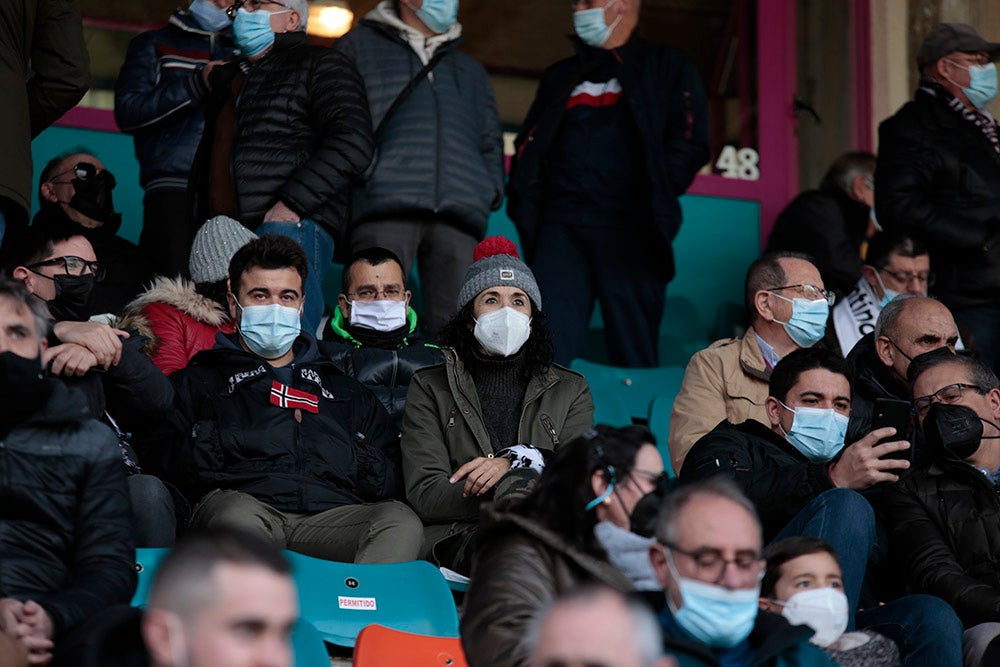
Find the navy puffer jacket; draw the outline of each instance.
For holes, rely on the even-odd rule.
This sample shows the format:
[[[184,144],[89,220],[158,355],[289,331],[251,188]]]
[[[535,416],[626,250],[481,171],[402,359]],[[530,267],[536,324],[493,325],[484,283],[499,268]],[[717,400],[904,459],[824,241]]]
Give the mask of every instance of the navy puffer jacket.
[[[457,39],[437,47],[446,53],[430,74],[410,94],[390,120],[377,147],[375,159],[353,199],[352,219],[355,224],[405,215],[442,219],[481,239],[485,236],[487,216],[502,200],[504,171],[500,125],[490,79],[482,65],[457,49]],[[373,124],[376,128],[400,92],[423,67],[421,59],[395,28],[367,18],[337,42],[336,48],[352,58],[365,81]]]
[[[351,181],[365,171],[371,160],[373,148],[371,122],[363,83],[355,67],[347,57],[326,47],[308,45],[305,32],[278,34],[271,51],[251,66],[236,101],[236,115],[232,156],[232,170],[239,220],[250,229],[257,229],[269,209],[280,200],[303,218],[319,222],[338,242],[346,225],[346,214]]]

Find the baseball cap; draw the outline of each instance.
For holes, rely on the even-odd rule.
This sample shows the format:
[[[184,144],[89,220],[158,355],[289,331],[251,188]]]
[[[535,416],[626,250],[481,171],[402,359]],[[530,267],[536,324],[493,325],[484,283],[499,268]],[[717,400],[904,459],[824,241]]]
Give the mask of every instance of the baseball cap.
[[[942,23],[937,26],[926,35],[917,53],[917,65],[921,68],[955,51],[971,53],[980,52],[987,52],[991,60],[995,60],[1000,54],[1000,43],[988,42],[970,25],[959,23]]]

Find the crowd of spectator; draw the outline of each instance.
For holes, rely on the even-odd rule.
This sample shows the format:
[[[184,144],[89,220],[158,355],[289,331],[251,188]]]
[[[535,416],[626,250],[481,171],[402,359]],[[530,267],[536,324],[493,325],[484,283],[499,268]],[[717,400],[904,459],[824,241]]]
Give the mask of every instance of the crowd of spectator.
[[[800,194],[779,217],[766,251],[745,273],[746,334],[716,342],[692,356],[672,408],[667,449],[678,478],[669,480],[655,436],[644,426],[594,426],[594,402],[586,378],[560,365],[579,355],[595,298],[605,314],[611,363],[653,367],[666,285],[675,273],[670,244],[681,222],[678,200],[708,156],[704,91],[695,68],[681,53],[638,37],[640,0],[573,1],[576,54],[546,70],[518,140],[506,194],[526,258],[509,238],[485,236],[487,215],[505,200],[499,122],[489,78],[481,65],[459,51],[458,0],[383,0],[332,49],[307,42],[307,0],[194,0],[160,28],[133,40],[116,86],[116,119],[134,140],[146,199],[139,246],[119,238],[113,176],[91,150],[69,147],[43,167],[31,226],[25,175],[0,173],[0,233],[4,232],[0,286],[0,662],[5,665],[289,665],[298,602],[282,548],[329,560],[373,564],[422,559],[470,579],[460,627],[470,665],[741,665],[987,666],[1000,660],[1000,380],[1000,296],[993,224],[1000,216],[1000,129],[983,107],[996,92],[999,49],[967,25],[941,24],[927,35],[919,51],[917,97],[881,126],[881,154],[847,153],[832,165],[819,189]],[[36,0],[19,15],[0,8],[0,33],[18,20],[33,38],[15,50],[26,72],[15,153],[74,101],[87,76],[50,53],[79,51],[80,18],[71,0]],[[171,547],[143,612],[133,607],[135,547]],[[337,249],[345,261],[340,295],[325,303],[321,284]],[[415,260],[422,275],[424,312],[417,314],[407,282]]]

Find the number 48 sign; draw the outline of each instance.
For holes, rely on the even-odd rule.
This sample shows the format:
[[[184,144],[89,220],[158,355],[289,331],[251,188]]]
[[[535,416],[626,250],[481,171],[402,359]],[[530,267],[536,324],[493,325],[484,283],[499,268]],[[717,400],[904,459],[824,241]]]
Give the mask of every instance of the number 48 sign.
[[[746,180],[759,180],[760,176],[758,152],[752,148],[742,148],[738,150],[733,146],[729,145],[723,148],[714,166],[726,178]]]

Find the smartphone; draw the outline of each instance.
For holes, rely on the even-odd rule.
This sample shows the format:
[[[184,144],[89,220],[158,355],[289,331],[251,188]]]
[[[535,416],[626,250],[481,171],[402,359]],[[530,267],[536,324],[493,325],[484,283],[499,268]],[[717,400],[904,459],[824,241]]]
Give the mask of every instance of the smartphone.
[[[896,428],[896,435],[880,440],[877,444],[902,440],[910,442],[910,448],[905,450],[892,452],[880,458],[891,458],[912,461],[913,450],[912,433],[912,417],[911,404],[907,401],[895,399],[879,398],[875,401],[872,419],[872,430],[888,427]]]

